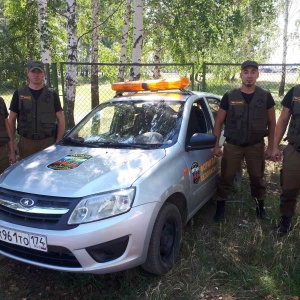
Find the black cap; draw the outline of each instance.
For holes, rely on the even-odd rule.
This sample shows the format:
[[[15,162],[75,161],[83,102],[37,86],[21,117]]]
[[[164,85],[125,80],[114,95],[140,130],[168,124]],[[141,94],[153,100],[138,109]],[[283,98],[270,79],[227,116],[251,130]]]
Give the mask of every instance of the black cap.
[[[40,71],[44,71],[44,64],[40,61],[34,60],[29,62],[28,63],[27,65],[28,71],[32,72],[30,71],[33,71],[35,69],[39,69]]]
[[[247,67],[251,66],[256,68],[257,70],[258,68],[258,63],[255,61],[248,60],[246,61],[241,64],[241,68],[242,70]]]

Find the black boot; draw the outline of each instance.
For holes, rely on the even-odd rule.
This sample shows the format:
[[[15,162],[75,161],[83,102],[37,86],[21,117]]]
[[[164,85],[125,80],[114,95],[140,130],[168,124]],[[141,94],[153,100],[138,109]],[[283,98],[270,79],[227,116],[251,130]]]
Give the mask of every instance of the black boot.
[[[271,218],[266,211],[264,205],[264,200],[259,200],[255,199],[256,205],[256,213],[259,218],[266,220],[270,220]]]
[[[223,220],[224,219],[225,207],[225,200],[219,200],[221,201],[217,201],[217,205],[216,212],[213,219],[214,219],[215,222],[219,222]]]
[[[292,231],[291,219],[290,217],[282,216],[280,221],[277,227],[274,228],[273,231],[275,234],[282,235],[288,233],[291,229]]]

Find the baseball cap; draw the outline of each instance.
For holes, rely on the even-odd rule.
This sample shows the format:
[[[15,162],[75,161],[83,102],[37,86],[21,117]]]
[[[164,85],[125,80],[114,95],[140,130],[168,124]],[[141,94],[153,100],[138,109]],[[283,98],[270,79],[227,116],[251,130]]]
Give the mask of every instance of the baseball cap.
[[[31,61],[29,61],[27,65],[28,71],[30,71],[30,72],[34,70],[34,69],[38,69],[42,71],[44,71],[44,65],[41,61],[33,60]]]
[[[248,60],[246,61],[241,64],[241,68],[242,70],[247,67],[251,66],[256,68],[257,70],[258,68],[258,63],[255,61]]]

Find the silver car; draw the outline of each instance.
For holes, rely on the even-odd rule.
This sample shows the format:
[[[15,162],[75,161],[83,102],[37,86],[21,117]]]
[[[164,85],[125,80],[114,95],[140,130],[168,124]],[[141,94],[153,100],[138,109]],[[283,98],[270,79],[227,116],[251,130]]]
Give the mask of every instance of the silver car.
[[[0,178],[0,254],[29,264],[61,271],[103,274],[122,270],[141,265],[145,270],[158,275],[164,274],[170,270],[179,255],[183,227],[193,216],[214,194],[219,172],[219,161],[213,155],[211,150],[215,143],[215,138],[212,134],[214,120],[211,106],[218,104],[220,99],[215,95],[181,89],[177,91],[172,85],[173,90],[142,92],[128,94],[122,93],[95,108],[56,144],[15,164],[4,172]]]

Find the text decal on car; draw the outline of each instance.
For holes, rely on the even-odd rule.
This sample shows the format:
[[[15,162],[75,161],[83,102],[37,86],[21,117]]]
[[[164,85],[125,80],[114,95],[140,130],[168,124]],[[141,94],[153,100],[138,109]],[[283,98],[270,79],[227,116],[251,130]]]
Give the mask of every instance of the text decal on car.
[[[47,167],[51,169],[58,170],[68,170],[73,169],[77,167],[87,160],[91,158],[92,156],[84,154],[70,154],[72,155],[68,155],[48,165]]]
[[[203,181],[207,179],[210,175],[218,171],[218,166],[217,161],[215,157],[213,157],[200,166],[200,180]]]

